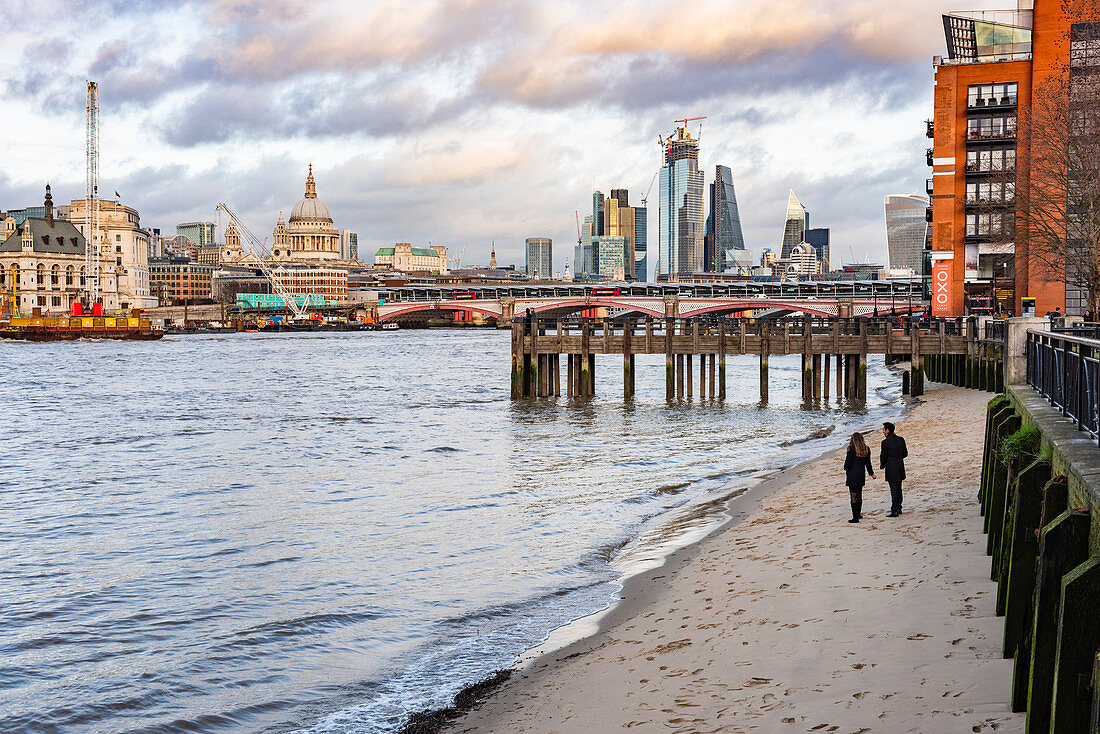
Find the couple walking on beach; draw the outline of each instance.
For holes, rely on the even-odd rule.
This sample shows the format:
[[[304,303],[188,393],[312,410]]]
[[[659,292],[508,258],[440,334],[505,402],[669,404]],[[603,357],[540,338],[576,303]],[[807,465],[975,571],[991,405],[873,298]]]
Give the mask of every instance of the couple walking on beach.
[[[883,440],[880,447],[880,466],[891,489],[891,510],[886,517],[896,517],[902,514],[902,482],[905,478],[904,459],[908,454],[904,439],[895,434],[895,424],[886,421],[883,425]],[[848,522],[857,523],[862,517],[862,491],[868,474],[873,480],[875,476],[870,457],[870,449],[861,432],[855,432],[850,439],[844,466],[846,473],[846,483],[849,490],[853,518]]]

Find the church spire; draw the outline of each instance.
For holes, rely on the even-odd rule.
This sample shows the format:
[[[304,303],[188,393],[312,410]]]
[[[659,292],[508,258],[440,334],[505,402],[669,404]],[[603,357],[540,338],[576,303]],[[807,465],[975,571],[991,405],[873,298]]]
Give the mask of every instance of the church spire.
[[[315,183],[312,171],[312,164],[309,164],[309,171],[306,182],[305,198],[317,198]]]
[[[495,251],[495,241],[492,242],[491,256],[489,268],[493,270],[498,269]]]
[[[52,228],[54,223],[53,202],[50,186],[47,182],[45,189],[45,194],[44,205],[45,213],[44,217],[48,226]]]

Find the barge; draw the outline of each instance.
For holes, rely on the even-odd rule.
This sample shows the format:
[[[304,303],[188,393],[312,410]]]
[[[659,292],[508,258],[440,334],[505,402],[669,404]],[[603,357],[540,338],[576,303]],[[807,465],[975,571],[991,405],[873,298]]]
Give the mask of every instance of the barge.
[[[140,318],[72,316],[68,317],[12,318],[8,320],[0,320],[0,339],[14,339],[30,341],[66,341],[82,339],[104,339],[153,340],[161,338],[164,334],[164,330],[154,328],[148,319]]]

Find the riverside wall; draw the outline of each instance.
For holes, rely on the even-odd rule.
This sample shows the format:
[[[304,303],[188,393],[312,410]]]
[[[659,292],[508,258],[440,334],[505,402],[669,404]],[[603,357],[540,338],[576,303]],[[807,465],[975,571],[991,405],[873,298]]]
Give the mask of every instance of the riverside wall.
[[[991,558],[991,578],[998,583],[996,614],[1005,618],[1002,656],[1014,659],[1012,710],[1027,713],[1027,734],[1100,734],[1100,593],[1100,450],[1094,437],[1081,431],[1028,385],[1010,385],[988,405],[982,477],[978,495],[987,536],[987,553]]]

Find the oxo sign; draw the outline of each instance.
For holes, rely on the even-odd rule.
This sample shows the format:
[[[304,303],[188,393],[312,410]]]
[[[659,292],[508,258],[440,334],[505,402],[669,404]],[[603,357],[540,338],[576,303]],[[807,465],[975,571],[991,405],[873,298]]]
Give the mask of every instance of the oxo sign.
[[[942,260],[934,262],[933,267],[932,310],[933,315],[950,315],[952,298],[951,285],[951,261]]]

